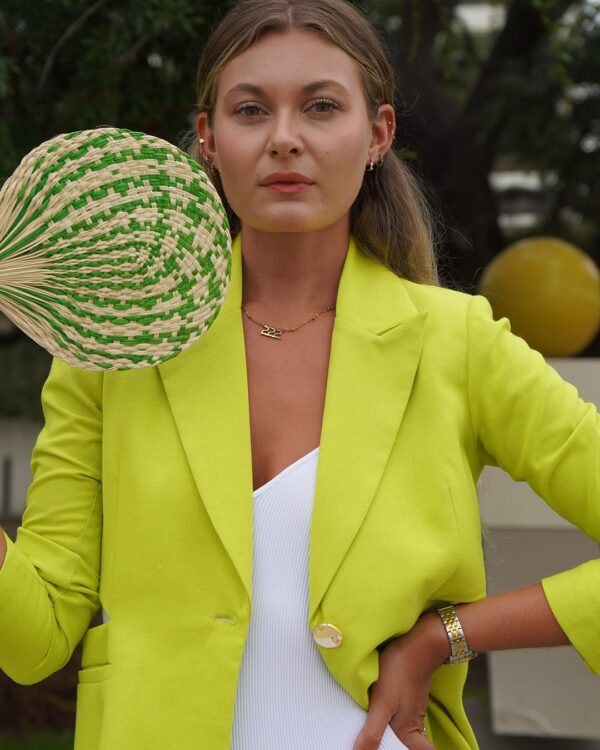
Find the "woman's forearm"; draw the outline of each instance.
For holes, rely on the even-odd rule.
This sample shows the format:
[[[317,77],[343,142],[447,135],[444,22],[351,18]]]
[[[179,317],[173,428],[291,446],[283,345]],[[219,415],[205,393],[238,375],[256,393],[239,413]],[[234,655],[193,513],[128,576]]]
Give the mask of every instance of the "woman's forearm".
[[[568,645],[570,642],[551,611],[541,583],[488,597],[471,603],[455,604],[455,609],[460,620],[467,643],[471,650],[479,652],[535,647],[544,647]],[[434,644],[442,660],[449,655],[449,641],[440,617],[436,612],[429,612],[422,618],[429,631],[430,643]]]
[[[554,616],[550,608],[541,583],[537,583],[527,587],[491,596],[473,603],[454,605],[470,648],[475,651],[490,651],[531,647],[549,647],[569,644],[570,642]]]
[[[1,570],[5,558],[7,547],[6,541],[4,535],[4,531],[0,525],[0,568]]]

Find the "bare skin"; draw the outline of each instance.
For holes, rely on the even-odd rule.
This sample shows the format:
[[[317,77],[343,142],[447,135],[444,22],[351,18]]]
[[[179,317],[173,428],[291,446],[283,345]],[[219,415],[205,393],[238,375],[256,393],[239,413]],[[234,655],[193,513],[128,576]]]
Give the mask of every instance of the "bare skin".
[[[261,335],[259,326],[244,317],[244,326],[250,409],[253,477],[253,489],[262,486],[286,467],[319,446],[334,312],[329,311],[293,333],[285,334],[277,341]]]

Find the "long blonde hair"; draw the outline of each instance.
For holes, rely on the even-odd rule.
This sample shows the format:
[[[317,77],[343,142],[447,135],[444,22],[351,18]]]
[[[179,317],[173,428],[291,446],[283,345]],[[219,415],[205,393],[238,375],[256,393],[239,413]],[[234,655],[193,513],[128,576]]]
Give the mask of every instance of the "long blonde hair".
[[[347,53],[359,66],[369,118],[374,121],[381,103],[394,104],[395,86],[394,71],[375,29],[367,18],[346,0],[241,0],[226,13],[210,36],[202,51],[197,73],[197,112],[207,111],[209,125],[212,130],[216,99],[218,74],[230,60],[240,54],[267,32],[285,33],[297,29],[309,29],[317,32]],[[437,221],[420,180],[403,161],[390,149],[383,158],[383,165],[367,173],[350,211],[350,230],[365,253],[378,260],[398,275],[415,282],[441,286],[435,249]],[[232,210],[224,193],[219,174],[203,161],[203,166],[219,194],[227,212],[233,238],[241,229],[240,219]],[[199,162],[200,157],[196,131],[192,128],[182,139],[181,148]]]

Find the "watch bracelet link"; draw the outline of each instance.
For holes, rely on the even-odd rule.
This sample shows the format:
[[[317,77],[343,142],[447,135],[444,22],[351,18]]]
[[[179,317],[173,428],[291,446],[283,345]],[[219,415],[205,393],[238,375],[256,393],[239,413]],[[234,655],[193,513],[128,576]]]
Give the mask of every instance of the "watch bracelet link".
[[[442,661],[445,664],[457,664],[474,658],[479,654],[470,649],[465,638],[459,618],[453,605],[448,605],[436,610],[439,615],[446,630],[450,644],[451,651],[451,655]]]

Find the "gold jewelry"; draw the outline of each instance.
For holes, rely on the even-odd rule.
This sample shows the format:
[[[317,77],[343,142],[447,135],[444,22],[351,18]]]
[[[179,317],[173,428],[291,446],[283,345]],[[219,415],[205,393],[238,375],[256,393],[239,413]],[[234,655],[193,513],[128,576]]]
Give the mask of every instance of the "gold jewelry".
[[[213,161],[209,159],[206,155],[203,154],[201,148],[199,150],[199,155],[201,160],[208,162],[208,163],[213,171],[214,171],[218,174],[218,170],[215,166]],[[198,141],[200,148],[205,141],[204,139],[199,137]]]
[[[420,733],[425,737],[427,737],[427,734],[426,727],[424,726]]]
[[[334,307],[330,307],[314,316],[295,328],[280,328],[271,326],[266,323],[261,323],[252,318],[242,305],[242,309],[245,315],[252,321],[263,327],[261,334],[270,338],[276,339],[280,339],[283,332],[293,332],[307,323],[315,319],[320,315],[327,311],[336,309]]]
[[[437,609],[446,630],[450,643],[451,651],[451,655],[442,662],[445,664],[457,664],[474,658],[479,654],[470,649],[467,643],[459,618],[453,605],[449,605],[442,608]]]
[[[366,170],[367,171],[373,171],[374,164],[378,167],[382,167],[384,162],[384,158],[382,154],[378,154],[378,159],[376,163],[374,163],[373,159],[371,159],[369,165]]]

